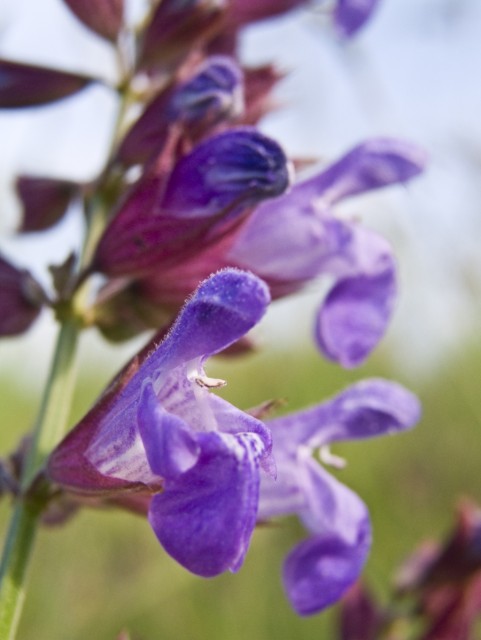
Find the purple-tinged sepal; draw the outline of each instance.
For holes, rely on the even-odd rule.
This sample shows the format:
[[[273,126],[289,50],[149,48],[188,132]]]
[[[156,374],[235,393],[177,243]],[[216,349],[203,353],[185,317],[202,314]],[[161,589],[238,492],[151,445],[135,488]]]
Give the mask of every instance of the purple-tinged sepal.
[[[48,300],[46,295],[41,286],[27,269],[19,269],[0,256],[0,307],[2,311],[0,321],[0,337],[22,334],[31,326],[38,316],[43,306]]]
[[[333,16],[335,26],[340,35],[346,38],[352,38],[369,21],[378,4],[379,0],[337,0]]]
[[[16,181],[16,190],[22,205],[22,220],[19,228],[19,232],[33,232],[42,231],[49,228],[58,222],[66,212],[71,201],[79,189],[79,185],[75,182],[53,178],[27,175],[20,175]]]
[[[231,0],[227,15],[227,21],[230,27],[238,28],[250,23],[266,19],[283,14],[301,5],[306,4],[306,0],[262,0],[258,1],[248,0]]]
[[[124,0],[63,0],[70,9],[81,22],[87,27],[102,37],[113,42],[116,41],[123,25],[124,7]]]
[[[84,76],[29,64],[2,59],[0,63],[0,108],[17,108],[35,106],[46,104],[68,97],[78,92],[97,80]]]
[[[223,18],[227,2],[223,0],[163,0],[155,9],[151,19],[142,37],[139,55],[139,69],[166,69],[178,64],[183,60],[196,48],[216,35],[222,28]]]
[[[47,472],[50,479],[71,492],[103,497],[122,506],[123,498],[133,492],[140,496],[151,496],[148,519],[164,548],[187,569],[202,576],[213,576],[228,569],[236,571],[242,563],[256,520],[261,466],[272,472],[271,454],[272,444],[269,430],[263,423],[210,393],[225,382],[206,376],[203,366],[205,358],[222,350],[239,339],[261,319],[269,301],[267,286],[254,275],[228,268],[212,276],[202,284],[187,302],[169,333],[159,345],[153,344],[128,366],[97,404],[63,441],[50,456]]]

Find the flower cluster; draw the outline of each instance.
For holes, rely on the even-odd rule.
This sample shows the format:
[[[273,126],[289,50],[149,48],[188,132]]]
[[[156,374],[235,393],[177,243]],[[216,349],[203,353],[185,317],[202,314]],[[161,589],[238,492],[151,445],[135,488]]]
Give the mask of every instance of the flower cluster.
[[[124,21],[124,1],[64,0],[83,25],[116,47],[123,64],[115,88],[122,104],[132,106],[118,124],[119,133],[101,174],[85,185],[62,177],[19,175],[16,185],[23,212],[20,233],[46,230],[60,220],[74,199],[83,201],[88,229],[82,257],[52,268],[53,292],[45,292],[30,273],[0,258],[0,302],[5,312],[0,321],[0,336],[20,334],[33,323],[44,306],[53,308],[59,321],[97,327],[109,340],[123,340],[148,329],[158,331],[150,343],[116,378],[91,410],[49,454],[40,476],[55,496],[83,503],[110,504],[144,513],[163,548],[186,569],[205,578],[241,568],[256,523],[289,514],[297,515],[311,534],[286,557],[283,582],[294,609],[302,615],[317,612],[336,601],[360,575],[370,547],[371,531],[367,508],[358,496],[325,471],[313,455],[318,450],[322,462],[337,464],[327,446],[345,439],[360,439],[405,430],[417,423],[420,411],[417,399],[398,384],[376,378],[358,382],[324,403],[294,414],[265,421],[260,411],[242,411],[211,392],[225,383],[205,375],[206,359],[231,347],[248,350],[247,332],[260,321],[271,299],[284,298],[321,279],[325,293],[315,317],[315,342],[325,357],[347,368],[363,363],[386,332],[397,293],[396,264],[388,241],[359,223],[341,218],[336,211],[337,202],[373,190],[407,182],[422,172],[427,158],[414,144],[390,138],[374,138],[361,143],[332,164],[300,179],[282,147],[256,127],[272,105],[272,92],[282,75],[271,65],[246,69],[237,57],[237,40],[244,26],[291,10],[305,2],[170,0],[154,3],[136,31]],[[52,103],[106,80],[0,59],[0,108],[18,108]],[[332,14],[336,31],[349,38],[367,21],[378,2],[338,0]],[[91,285],[89,297],[82,294],[86,283]]]

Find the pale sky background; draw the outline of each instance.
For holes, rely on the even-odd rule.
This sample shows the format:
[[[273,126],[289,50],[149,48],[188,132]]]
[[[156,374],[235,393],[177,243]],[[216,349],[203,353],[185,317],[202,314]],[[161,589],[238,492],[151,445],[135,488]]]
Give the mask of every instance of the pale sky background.
[[[481,84],[478,77],[481,58],[481,2],[477,0],[381,0],[376,16],[354,42],[341,45],[324,14],[304,9],[250,29],[243,40],[242,55],[248,63],[272,61],[290,73],[277,92],[284,108],[266,119],[262,130],[278,139],[292,155],[318,157],[326,163],[367,137],[382,135],[406,137],[426,148],[432,160],[425,176],[405,188],[399,187],[356,199],[343,206],[343,214],[361,216],[366,223],[383,231],[397,249],[401,279],[401,292],[395,318],[382,348],[394,349],[399,365],[414,374],[425,375],[460,344],[463,337],[480,331],[477,319],[481,286]],[[81,231],[73,215],[50,236],[26,238],[17,243],[8,238],[17,220],[18,208],[10,184],[18,171],[87,179],[100,167],[116,102],[107,90],[98,87],[49,107],[0,112],[0,233],[0,247],[19,263],[37,269],[45,279],[45,261],[60,262]],[[59,0],[0,0],[0,56],[110,77],[116,65],[109,46],[80,26]],[[8,368],[21,379],[26,376],[41,383],[46,368],[54,331],[47,313],[28,336],[0,343],[0,366]],[[311,285],[304,295],[275,305],[261,331],[268,346],[291,339],[293,333],[306,339],[312,324],[312,309],[320,302],[316,285]],[[86,357],[99,360],[99,341],[90,337]],[[34,359],[37,364],[15,373],[13,365]],[[119,358],[133,351],[138,343],[129,343]],[[105,346],[100,353],[109,354],[112,350]]]

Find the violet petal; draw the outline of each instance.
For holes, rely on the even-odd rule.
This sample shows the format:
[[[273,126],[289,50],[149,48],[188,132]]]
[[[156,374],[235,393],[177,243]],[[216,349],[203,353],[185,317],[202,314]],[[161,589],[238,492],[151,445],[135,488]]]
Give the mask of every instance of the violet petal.
[[[379,0],[338,0],[334,12],[334,23],[339,33],[344,37],[349,38],[355,35],[367,22],[376,8]]]
[[[370,546],[370,527],[367,520],[360,527],[357,533],[357,539],[350,544],[333,533],[311,537],[294,548],[285,561],[283,573],[283,580],[287,594],[292,605],[299,615],[311,615],[319,612],[337,601],[358,578],[364,566]]]
[[[174,169],[167,185],[162,206],[172,215],[183,218],[195,218],[217,215],[229,210],[230,215],[266,199],[279,195],[287,188],[289,181],[289,174],[286,156],[277,142],[248,127],[229,130],[205,140],[179,161]]]
[[[145,449],[148,462],[153,473],[162,477],[167,480],[175,479],[195,465],[199,457],[200,449],[192,431],[186,423],[179,417],[166,411],[161,406],[153,389],[151,382],[147,382],[144,386],[139,404],[138,423],[140,433]]]
[[[257,459],[240,436],[223,436],[214,432],[199,434],[201,453],[198,463],[172,483],[168,483],[164,492],[153,497],[149,513],[149,521],[160,542],[169,554],[183,566],[197,575],[208,577],[217,575],[229,569],[233,571],[239,569],[245,555],[255,523],[257,507],[259,482]]]

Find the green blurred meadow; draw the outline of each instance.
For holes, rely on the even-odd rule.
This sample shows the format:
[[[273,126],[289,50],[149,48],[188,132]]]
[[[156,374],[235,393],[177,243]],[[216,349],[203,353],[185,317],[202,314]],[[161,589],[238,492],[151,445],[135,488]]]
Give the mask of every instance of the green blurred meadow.
[[[284,596],[279,576],[283,556],[303,534],[295,519],[257,529],[245,564],[239,573],[205,581],[189,574],[163,553],[145,520],[124,512],[84,510],[63,527],[42,530],[37,541],[24,614],[19,633],[20,640],[115,640],[123,629],[129,631],[132,640],[224,640],[316,639],[335,640],[336,609],[302,620],[292,612]],[[245,409],[273,397],[286,399],[285,410],[292,410],[328,396],[353,381],[371,375],[398,379],[419,394],[425,407],[422,422],[410,433],[383,439],[338,445],[334,452],[349,459],[347,468],[335,473],[360,494],[370,507],[374,529],[374,547],[364,575],[374,591],[384,598],[395,567],[424,537],[439,537],[449,527],[455,503],[461,495],[481,499],[479,431],[481,420],[481,404],[478,399],[481,370],[481,348],[468,344],[456,357],[443,363],[422,384],[396,372],[389,360],[373,357],[367,366],[350,373],[324,362],[312,349],[258,354],[233,361],[219,360],[208,367],[209,374],[228,379],[228,385],[221,394]],[[1,451],[8,451],[34,420],[37,400],[4,375],[1,379],[0,403],[3,428],[0,433]],[[91,376],[80,378],[71,422],[83,414],[106,381]],[[0,506],[2,527],[10,510],[6,498]]]

